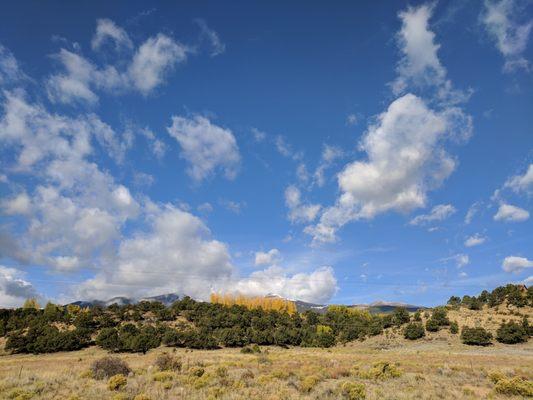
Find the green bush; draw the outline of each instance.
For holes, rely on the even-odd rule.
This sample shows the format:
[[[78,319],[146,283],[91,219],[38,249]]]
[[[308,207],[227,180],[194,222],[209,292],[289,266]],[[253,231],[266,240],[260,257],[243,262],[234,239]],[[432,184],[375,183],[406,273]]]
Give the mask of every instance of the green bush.
[[[459,327],[457,322],[454,321],[450,323],[450,328],[449,326],[450,332],[450,333],[455,334],[457,334],[459,331]]]
[[[410,321],[410,318],[409,313],[405,307],[398,307],[393,310],[392,316],[393,324],[397,326],[400,326]]]
[[[525,342],[528,340],[528,333],[523,326],[514,322],[510,322],[506,323],[502,323],[500,327],[498,328],[496,337],[497,341],[502,343],[509,344],[513,344]]]
[[[425,336],[425,332],[424,327],[421,322],[412,322],[408,324],[407,324],[404,329],[404,336],[406,339],[413,340],[419,339]]]
[[[481,327],[470,328],[465,326],[462,330],[461,335],[461,339],[464,344],[471,345],[486,346],[492,344],[492,334]]]
[[[440,328],[439,324],[433,319],[431,318],[426,321],[426,330],[430,332],[435,332],[439,330]]]

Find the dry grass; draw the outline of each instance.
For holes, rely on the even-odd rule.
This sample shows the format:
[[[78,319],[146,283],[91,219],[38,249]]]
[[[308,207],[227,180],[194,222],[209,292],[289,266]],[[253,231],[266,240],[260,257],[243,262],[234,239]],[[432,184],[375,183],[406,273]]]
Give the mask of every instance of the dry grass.
[[[414,342],[399,339],[390,340],[388,346],[382,348],[383,338],[376,338],[330,349],[281,348],[269,347],[267,355],[243,354],[237,348],[211,351],[192,351],[163,348],[154,350],[145,355],[120,354],[133,371],[127,378],[127,384],[117,390],[109,390],[107,380],[94,380],[88,372],[93,361],[108,354],[96,347],[76,352],[43,355],[8,355],[0,357],[0,399],[133,399],[137,396],[146,399],[296,399],[300,398],[321,399],[349,398],[347,388],[365,388],[366,399],[444,399],[513,398],[494,390],[495,384],[489,375],[495,372],[511,379],[516,376],[533,381],[533,342],[512,346],[496,344],[490,348],[474,348],[460,344],[458,338],[441,333]],[[181,371],[161,371],[155,366],[157,358],[164,352],[171,353],[182,360]],[[401,373],[376,378],[370,371],[382,361],[397,368]],[[346,382],[363,385],[349,386]]]

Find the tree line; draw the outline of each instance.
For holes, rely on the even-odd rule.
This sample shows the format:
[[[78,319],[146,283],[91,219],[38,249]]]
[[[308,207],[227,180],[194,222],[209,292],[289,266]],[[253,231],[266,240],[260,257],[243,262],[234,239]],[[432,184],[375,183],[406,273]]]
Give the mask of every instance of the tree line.
[[[448,319],[446,307],[436,307],[422,319],[421,310],[411,315],[405,308],[399,307],[389,314],[375,315],[363,310],[342,306],[329,306],[326,312],[321,314],[311,311],[299,313],[279,302],[272,307],[262,307],[259,299],[248,302],[231,301],[227,304],[200,302],[185,296],[168,307],[159,302],[143,301],[134,305],[82,308],[75,305],[61,306],[49,303],[42,309],[35,301],[28,301],[24,307],[16,309],[0,309],[0,335],[7,338],[6,349],[16,353],[41,353],[76,350],[95,344],[112,352],[144,352],[161,345],[199,349],[215,349],[221,347],[244,347],[252,344],[265,345],[319,347],[328,347],[381,334],[386,328],[401,329],[406,339],[416,340],[424,337],[426,333],[446,329],[454,334],[460,332],[457,323]],[[489,305],[502,300],[523,306],[532,304],[532,290],[512,285],[496,289],[487,296],[477,296]],[[502,324],[497,335],[497,340],[506,343],[517,343],[527,340],[533,331],[525,317],[521,324],[511,322]],[[477,328],[462,327],[461,338],[465,344],[485,344],[493,339]],[[459,303],[449,302],[448,307],[467,306],[462,298]],[[516,293],[520,293],[521,300],[516,299]]]

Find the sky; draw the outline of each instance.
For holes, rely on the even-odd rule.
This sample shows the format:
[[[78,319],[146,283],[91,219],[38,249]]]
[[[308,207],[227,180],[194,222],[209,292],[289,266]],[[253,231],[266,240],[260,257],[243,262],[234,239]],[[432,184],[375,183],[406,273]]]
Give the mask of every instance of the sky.
[[[20,1],[4,4],[0,22],[0,307],[16,307],[30,296],[61,303],[124,296],[139,298],[171,292],[208,300],[210,293],[272,294],[317,303],[357,304],[378,301],[398,301],[427,306],[444,303],[451,295],[475,294],[509,282],[533,283],[533,89],[533,4],[526,0],[448,1],[422,2],[170,2],[95,2],[79,3]]]

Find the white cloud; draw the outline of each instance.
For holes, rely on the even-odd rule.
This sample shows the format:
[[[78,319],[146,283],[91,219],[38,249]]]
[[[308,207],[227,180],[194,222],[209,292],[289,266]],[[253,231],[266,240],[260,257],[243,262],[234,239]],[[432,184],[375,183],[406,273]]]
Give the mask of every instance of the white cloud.
[[[387,110],[378,116],[375,123],[368,128],[359,148],[367,153],[367,161],[355,161],[348,164],[338,175],[338,183],[342,193],[335,206],[326,209],[322,215],[318,225],[305,230],[313,236],[315,241],[335,241],[335,230],[350,221],[363,218],[370,219],[379,214],[392,210],[405,213],[426,205],[428,191],[441,185],[454,169],[456,162],[446,151],[443,144],[447,140],[469,137],[472,127],[471,118],[455,107],[437,111],[430,110],[422,99],[412,94],[407,94],[394,101]]]
[[[516,175],[508,179],[504,186],[510,188],[516,192],[520,192],[533,193],[533,164],[530,164],[526,172],[522,175]]]
[[[288,216],[290,221],[294,223],[309,222],[313,221],[317,216],[321,208],[321,206],[317,204],[303,204],[301,198],[301,192],[295,185],[291,185],[286,188],[285,193],[285,202],[289,210]]]
[[[43,180],[44,184],[37,184],[34,190],[5,201],[2,208],[9,214],[25,214],[28,219],[27,229],[23,231],[17,241],[19,249],[11,249],[7,255],[16,259],[64,270],[97,266],[100,257],[104,257],[113,252],[114,240],[119,239],[121,226],[128,220],[138,215],[140,206],[125,186],[116,183],[110,175],[101,171],[96,164],[86,160],[93,153],[92,141],[100,143],[103,149],[120,158],[121,147],[110,127],[91,114],[75,119],[48,113],[41,105],[28,103],[20,92],[16,94],[4,92],[5,99],[2,104],[4,113],[0,122],[0,141],[11,149],[16,164],[12,170],[31,173],[34,178]]]
[[[257,271],[251,274],[250,277],[239,280],[234,287],[232,291],[252,296],[274,294],[287,298],[301,300],[316,303],[325,303],[334,295],[337,290],[337,283],[332,267],[325,267],[319,268],[311,273],[299,273],[292,276],[287,276],[283,269],[277,266],[273,266],[261,271]]]
[[[440,45],[434,43],[435,35],[429,28],[429,20],[432,14],[434,5],[425,4],[416,8],[409,7],[407,10],[399,13],[399,17],[402,22],[402,27],[398,35],[399,45],[403,55],[397,67],[398,77],[393,84],[393,89],[396,94],[401,94],[410,83],[416,86],[423,86],[439,84],[444,80],[446,74],[446,70],[441,64],[437,54]]]
[[[246,206],[246,202],[238,202],[230,200],[222,199],[221,201],[220,199],[220,204],[226,209],[231,212],[235,214],[239,214],[243,211],[241,210]]]
[[[0,44],[0,88],[9,84],[15,83],[20,80],[25,78],[24,74],[20,68],[18,62],[9,49]]]
[[[150,229],[144,233],[139,232],[120,243],[117,256],[109,260],[95,277],[86,281],[76,288],[76,296],[86,299],[99,298],[103,299],[119,295],[138,297],[173,292],[190,295],[200,299],[208,299],[210,292],[237,292],[248,295],[264,295],[273,293],[292,298],[319,302],[326,301],[336,292],[336,281],[331,268],[320,268],[311,273],[300,273],[289,276],[281,267],[273,266],[265,270],[255,272],[246,278],[239,278],[232,264],[227,246],[223,243],[213,239],[209,230],[201,220],[189,213],[169,205],[163,207],[152,205],[149,213]]]
[[[91,42],[92,50],[99,50],[103,44],[107,41],[111,41],[114,43],[115,49],[119,50],[122,48],[127,48],[131,49],[133,46],[133,44],[125,30],[119,27],[112,21],[108,19],[98,19],[97,24],[96,31]]]
[[[142,94],[146,95],[153,91],[156,87],[163,83],[165,77],[174,67],[178,63],[184,62],[187,57],[188,48],[169,37],[163,34],[159,34],[155,37],[150,38],[139,47],[128,69],[128,74],[134,85]]]
[[[325,183],[325,171],[330,167],[338,160],[344,156],[344,153],[342,149],[336,146],[325,144],[322,151],[320,164],[317,168],[314,173],[314,178],[317,185],[321,188]]]
[[[40,297],[31,283],[23,279],[23,273],[16,269],[3,266],[0,265],[0,308],[20,307],[27,298]]]
[[[148,128],[140,129],[141,134],[147,139],[150,145],[150,148],[152,152],[158,159],[162,159],[166,153],[167,147],[163,141],[157,138],[156,134]]]
[[[177,140],[181,147],[181,157],[185,159],[189,164],[188,173],[194,180],[199,181],[203,180],[211,175],[220,169],[224,171],[225,176],[229,179],[233,179],[237,173],[240,161],[240,155],[236,140],[231,130],[223,128],[214,124],[207,118],[199,115],[194,115],[191,119],[178,116],[172,116],[172,125],[167,128],[168,133]]]
[[[474,202],[469,208],[465,216],[464,222],[466,223],[464,224],[470,224],[474,217],[479,211],[480,208],[482,204],[481,202]]]
[[[533,21],[529,18],[522,24],[518,22],[521,17],[528,14],[523,12],[519,2],[514,0],[505,0],[493,1],[485,0],[485,7],[481,19],[488,33],[495,42],[497,48],[505,59],[504,72],[510,72],[521,68],[529,71],[529,60],[524,59],[523,54],[526,50],[530,32],[533,26]]]
[[[263,142],[266,138],[266,133],[256,128],[251,128],[251,131],[255,141],[259,143],[259,142]]]
[[[467,247],[472,247],[477,246],[483,244],[486,240],[487,239],[486,237],[479,234],[476,234],[472,236],[466,238],[464,244]]]
[[[436,206],[432,208],[429,214],[425,214],[419,215],[412,219],[409,223],[412,225],[423,225],[427,224],[431,222],[441,221],[447,218],[455,213],[457,209],[450,204],[442,204]]]
[[[493,217],[495,221],[512,222],[521,222],[529,219],[529,212],[521,208],[509,204],[501,203],[498,210],[494,217]]]
[[[139,296],[175,292],[205,299],[213,287],[228,280],[233,272],[229,253],[225,244],[211,238],[210,231],[200,219],[187,212],[171,206],[158,207],[154,206],[149,216],[150,230],[144,233],[140,232],[130,238],[123,240],[120,244],[116,258],[111,259],[95,277],[83,283],[77,290],[82,298],[105,298],[117,295]]]
[[[24,192],[23,192],[11,198],[3,199],[0,203],[1,208],[2,208],[4,213],[8,215],[25,215],[29,213],[31,209],[31,200],[28,195]]]
[[[504,259],[502,265],[502,269],[506,272],[521,273],[524,269],[533,267],[533,261],[523,257],[513,256],[509,256]]]
[[[160,34],[149,38],[136,49],[131,59],[121,60],[116,65],[106,65],[99,67],[81,55],[62,48],[54,57],[64,67],[64,72],[51,75],[45,84],[50,100],[54,102],[69,103],[78,102],[94,104],[99,100],[95,90],[102,90],[112,94],[120,94],[127,91],[137,91],[144,95],[148,95],[164,82],[167,76],[177,64],[185,62],[190,49],[167,35]],[[98,20],[97,29],[92,42],[93,47],[96,51],[108,40],[112,40],[117,48],[123,47],[132,48],[133,46],[126,32],[111,21],[112,20]]]
[[[201,37],[207,40],[211,47],[211,51],[210,53],[211,57],[219,55],[225,52],[226,46],[221,40],[217,32],[209,28],[204,20],[200,19],[196,19],[195,21],[200,28],[201,32]]]
[[[457,267],[460,268],[461,268],[469,264],[470,262],[469,256],[465,254],[457,254],[454,258],[456,262]]]
[[[260,251],[255,253],[255,266],[269,266],[277,264],[281,261],[282,258],[279,249],[274,248],[266,252]]]

